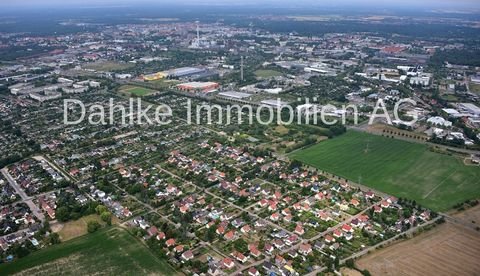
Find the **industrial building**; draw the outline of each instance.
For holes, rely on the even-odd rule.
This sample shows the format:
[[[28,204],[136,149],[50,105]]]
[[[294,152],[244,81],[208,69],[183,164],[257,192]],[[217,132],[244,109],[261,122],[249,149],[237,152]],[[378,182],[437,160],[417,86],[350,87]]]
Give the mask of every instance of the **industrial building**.
[[[415,77],[411,77],[410,80],[410,84],[413,85],[418,85],[427,86],[430,84],[431,80],[431,75],[426,73],[422,74],[421,74]]]
[[[436,117],[430,117],[427,121],[427,123],[431,124],[431,125],[447,127],[451,127],[453,123],[439,116],[434,116]]]
[[[278,100],[270,99],[269,100],[265,100],[261,101],[261,104],[264,105],[273,107],[277,108],[281,108],[287,106],[289,103],[281,101],[282,100],[276,99]]]
[[[178,78],[194,76],[198,76],[197,78],[203,77],[204,74],[206,74],[205,76],[209,76],[212,74],[207,74],[208,73],[206,69],[193,67],[181,67],[183,68],[178,68],[160,72],[153,73],[151,74],[145,75],[142,77],[144,81],[152,81],[161,79],[166,78]]]
[[[179,90],[187,92],[195,93],[199,92],[206,93],[212,92],[219,88],[219,84],[215,82],[190,82],[186,83],[183,83],[176,86]]]
[[[158,72],[153,74],[145,75],[143,76],[143,80],[148,81],[152,81],[162,79],[168,76],[167,75],[167,74],[163,72]]]
[[[475,116],[480,116],[480,108],[474,104],[470,103],[459,103],[458,106],[461,112],[468,113]]]
[[[239,100],[243,99],[248,98],[252,95],[251,94],[238,92],[234,91],[229,91],[225,92],[222,92],[217,95],[220,97],[221,97],[229,99],[234,99]]]
[[[62,90],[63,92],[71,94],[78,93],[82,93],[87,91],[88,89],[88,87],[82,85],[74,84],[71,86],[67,87],[63,87]]]
[[[62,97],[62,95],[60,92],[50,91],[43,91],[45,92],[31,93],[29,94],[30,98],[31,98],[40,102],[42,102],[55,99]]]
[[[178,68],[169,70],[162,73],[166,73],[167,76],[172,78],[176,78],[187,77],[195,74],[199,74],[205,72],[206,70],[202,68],[188,67],[181,67],[183,68]]]

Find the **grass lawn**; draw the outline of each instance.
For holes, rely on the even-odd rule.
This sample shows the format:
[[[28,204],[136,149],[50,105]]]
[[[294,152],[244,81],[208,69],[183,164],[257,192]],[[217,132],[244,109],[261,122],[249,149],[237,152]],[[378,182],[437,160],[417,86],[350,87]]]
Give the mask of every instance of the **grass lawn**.
[[[173,85],[179,84],[181,82],[176,80],[161,79],[159,80],[151,81],[147,82],[148,84],[153,86],[154,88],[159,90],[168,88]]]
[[[0,275],[8,275],[16,273],[23,275],[91,275],[95,274],[100,275],[173,275],[177,273],[164,261],[159,259],[148,249],[125,230],[118,228],[107,228],[91,234],[90,234],[41,250],[23,258],[10,263],[0,265]]]
[[[137,96],[139,97],[148,95],[153,93],[157,91],[151,89],[137,86],[126,85],[121,87],[120,87],[119,91],[127,95],[132,95]]]
[[[470,91],[477,94],[480,94],[480,84],[472,82],[470,82],[469,85]]]
[[[289,129],[282,125],[278,125],[280,126],[275,127],[275,132],[281,135],[285,135],[289,133]]]
[[[354,131],[350,131],[341,136],[318,144],[303,150],[292,153],[291,158],[299,160],[307,164],[357,182],[373,188],[398,197],[413,199],[425,206],[437,211],[445,211],[450,209],[457,203],[480,197],[480,168],[473,166],[465,166],[462,159],[452,156],[431,152],[426,145],[412,143]]]
[[[283,73],[279,72],[280,71],[270,70],[258,70],[253,73],[258,77],[266,78],[279,76],[283,76]]]
[[[445,95],[441,95],[442,99],[446,100],[447,101],[458,102],[458,98],[454,95],[450,94],[443,94]]]
[[[59,235],[62,241],[66,241],[71,239],[77,237],[87,234],[87,223],[90,221],[96,221],[102,224],[103,225],[105,224],[98,215],[94,214],[92,215],[86,216],[79,219],[75,221],[70,221],[64,224],[63,228],[58,232]]]
[[[99,215],[93,214],[81,218],[77,220],[66,222],[58,233],[62,241],[66,241],[86,234],[88,233],[87,229],[87,225],[89,221],[96,221],[105,226],[105,222],[102,221]],[[112,216],[112,224],[118,224],[120,220],[114,216]]]

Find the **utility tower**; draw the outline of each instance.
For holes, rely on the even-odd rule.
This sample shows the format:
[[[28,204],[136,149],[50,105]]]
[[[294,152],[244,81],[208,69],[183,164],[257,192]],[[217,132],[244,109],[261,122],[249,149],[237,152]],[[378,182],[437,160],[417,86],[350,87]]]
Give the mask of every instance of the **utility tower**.
[[[197,46],[200,47],[200,32],[199,21],[196,21],[196,25],[197,39]]]
[[[244,59],[242,55],[241,58],[241,62],[240,66],[241,72],[241,80],[243,83],[244,79]]]

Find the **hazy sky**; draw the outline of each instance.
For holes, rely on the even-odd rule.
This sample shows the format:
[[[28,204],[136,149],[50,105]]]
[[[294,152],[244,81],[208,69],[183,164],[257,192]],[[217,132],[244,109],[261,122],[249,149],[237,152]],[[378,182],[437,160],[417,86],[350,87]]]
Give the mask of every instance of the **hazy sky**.
[[[49,6],[53,5],[60,6],[78,5],[85,6],[125,5],[137,5],[147,3],[154,3],[159,4],[163,3],[178,4],[204,4],[227,5],[257,4],[281,6],[305,6],[309,5],[316,6],[334,6],[338,7],[348,5],[357,6],[402,7],[412,7],[416,6],[430,9],[447,8],[473,8],[480,9],[480,0],[325,0],[235,0],[179,0],[175,1],[159,0],[0,0],[0,6],[21,7],[34,7]]]

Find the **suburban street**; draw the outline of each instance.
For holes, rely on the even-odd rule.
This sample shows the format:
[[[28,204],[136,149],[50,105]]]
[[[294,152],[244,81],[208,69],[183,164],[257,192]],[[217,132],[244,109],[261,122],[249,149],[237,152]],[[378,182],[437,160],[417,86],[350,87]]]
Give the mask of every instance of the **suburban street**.
[[[23,202],[27,204],[32,211],[34,216],[36,216],[41,222],[45,222],[45,217],[43,213],[40,209],[33,201],[33,197],[29,197],[17,183],[8,172],[7,168],[2,168],[1,171],[3,175],[7,180],[12,187],[13,187],[17,194],[19,194]]]

